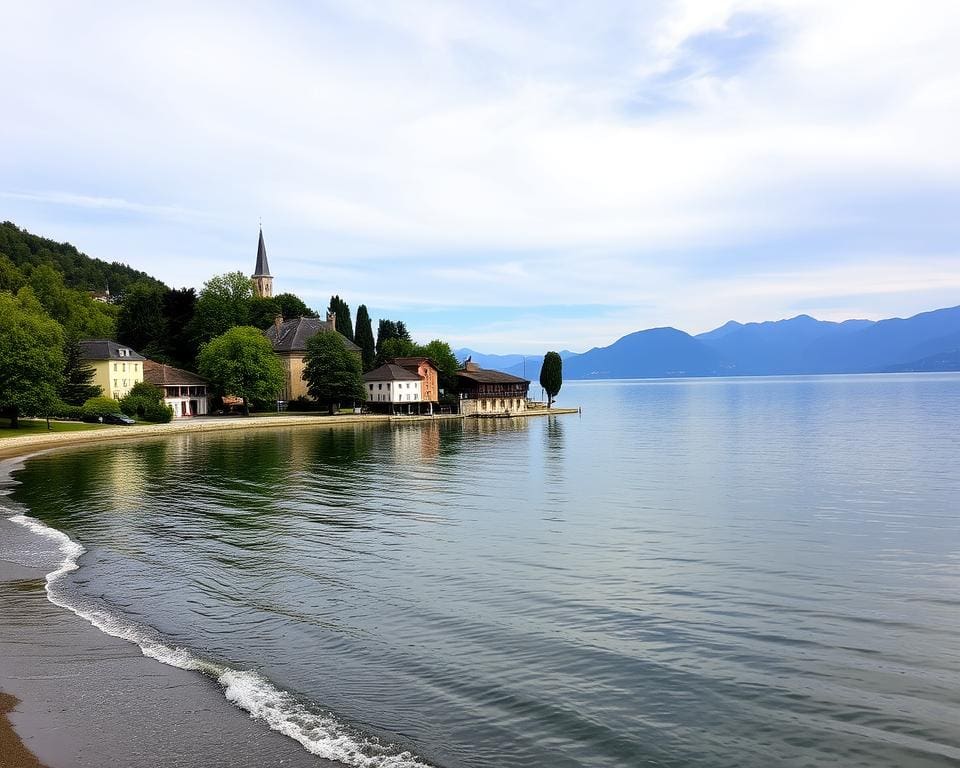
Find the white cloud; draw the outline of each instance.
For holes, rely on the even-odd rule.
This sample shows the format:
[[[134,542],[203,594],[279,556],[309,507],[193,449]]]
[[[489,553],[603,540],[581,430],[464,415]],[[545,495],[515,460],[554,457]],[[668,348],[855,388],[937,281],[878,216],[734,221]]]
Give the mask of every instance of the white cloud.
[[[10,119],[0,124],[0,142],[17,150],[0,155],[0,193],[20,224],[44,224],[95,254],[152,267],[170,283],[199,282],[224,263],[245,269],[257,217],[263,215],[277,283],[319,297],[333,293],[397,308],[417,302],[524,305],[578,303],[644,307],[615,321],[697,327],[722,311],[746,320],[830,298],[840,281],[879,313],[942,295],[927,289],[958,264],[955,223],[942,222],[942,242],[922,243],[935,257],[903,251],[915,232],[932,196],[956,197],[960,150],[954,134],[960,111],[960,18],[952,2],[879,3],[862,0],[686,0],[682,2],[579,4],[335,3],[300,9],[188,4],[149,8],[124,4],[21,4],[6,11],[11,34],[0,53]],[[95,221],[53,214],[48,206],[85,209],[111,228],[110,213],[141,216],[145,225],[97,235]],[[606,317],[570,325],[588,347],[615,329]],[[771,248],[772,270],[728,254]],[[807,267],[777,260],[810,248]],[[899,290],[875,291],[868,286],[902,279]],[[719,265],[704,255],[721,251],[729,256]],[[824,261],[840,272],[825,278]]]

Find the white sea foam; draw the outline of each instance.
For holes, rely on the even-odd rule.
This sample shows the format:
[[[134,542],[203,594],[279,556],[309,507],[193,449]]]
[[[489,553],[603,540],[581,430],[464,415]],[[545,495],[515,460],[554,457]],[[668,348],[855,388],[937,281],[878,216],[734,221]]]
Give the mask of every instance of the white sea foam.
[[[185,648],[166,645],[144,628],[107,610],[85,605],[56,585],[61,578],[79,567],[78,561],[86,549],[67,535],[25,514],[14,514],[10,520],[55,543],[63,557],[59,567],[47,574],[45,589],[50,602],[71,611],[107,634],[136,644],[144,655],[174,667],[203,673],[217,680],[223,688],[226,699],[272,729],[294,739],[313,755],[359,768],[430,768],[429,764],[422,761],[409,751],[398,752],[393,745],[382,745],[377,738],[361,734],[338,721],[333,715],[317,712],[289,693],[278,688],[256,672],[238,670],[202,659]]]

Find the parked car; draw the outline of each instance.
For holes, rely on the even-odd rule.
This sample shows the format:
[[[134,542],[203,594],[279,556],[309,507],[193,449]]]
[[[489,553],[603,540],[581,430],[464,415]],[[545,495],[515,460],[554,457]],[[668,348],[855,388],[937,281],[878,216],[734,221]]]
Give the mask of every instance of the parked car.
[[[117,413],[109,414],[89,414],[83,417],[83,422],[123,425],[132,425],[137,424],[135,420],[123,414]]]

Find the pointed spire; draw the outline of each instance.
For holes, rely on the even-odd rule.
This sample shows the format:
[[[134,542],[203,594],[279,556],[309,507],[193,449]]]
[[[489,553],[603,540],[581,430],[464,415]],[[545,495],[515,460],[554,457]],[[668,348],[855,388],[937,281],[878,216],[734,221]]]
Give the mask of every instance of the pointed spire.
[[[255,271],[252,277],[266,276],[270,276],[269,266],[268,264],[262,229],[261,227],[259,235],[257,258]]]

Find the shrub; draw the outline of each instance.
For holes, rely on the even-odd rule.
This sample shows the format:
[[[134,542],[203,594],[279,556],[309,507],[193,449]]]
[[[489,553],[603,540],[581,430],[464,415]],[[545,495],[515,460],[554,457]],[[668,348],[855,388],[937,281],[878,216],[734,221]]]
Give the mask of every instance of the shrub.
[[[156,401],[147,404],[144,410],[143,418],[150,422],[161,423],[167,423],[171,421],[173,417],[173,409],[168,405],[160,401]]]
[[[172,419],[172,409],[163,402],[163,390],[147,382],[138,382],[120,402],[120,408],[126,415],[154,422],[165,423]]]
[[[115,399],[101,396],[88,399],[81,407],[81,415],[85,417],[121,413],[120,403]]]
[[[51,409],[48,415],[52,418],[59,419],[63,419],[78,420],[83,417],[82,406],[72,405],[59,400]]]

